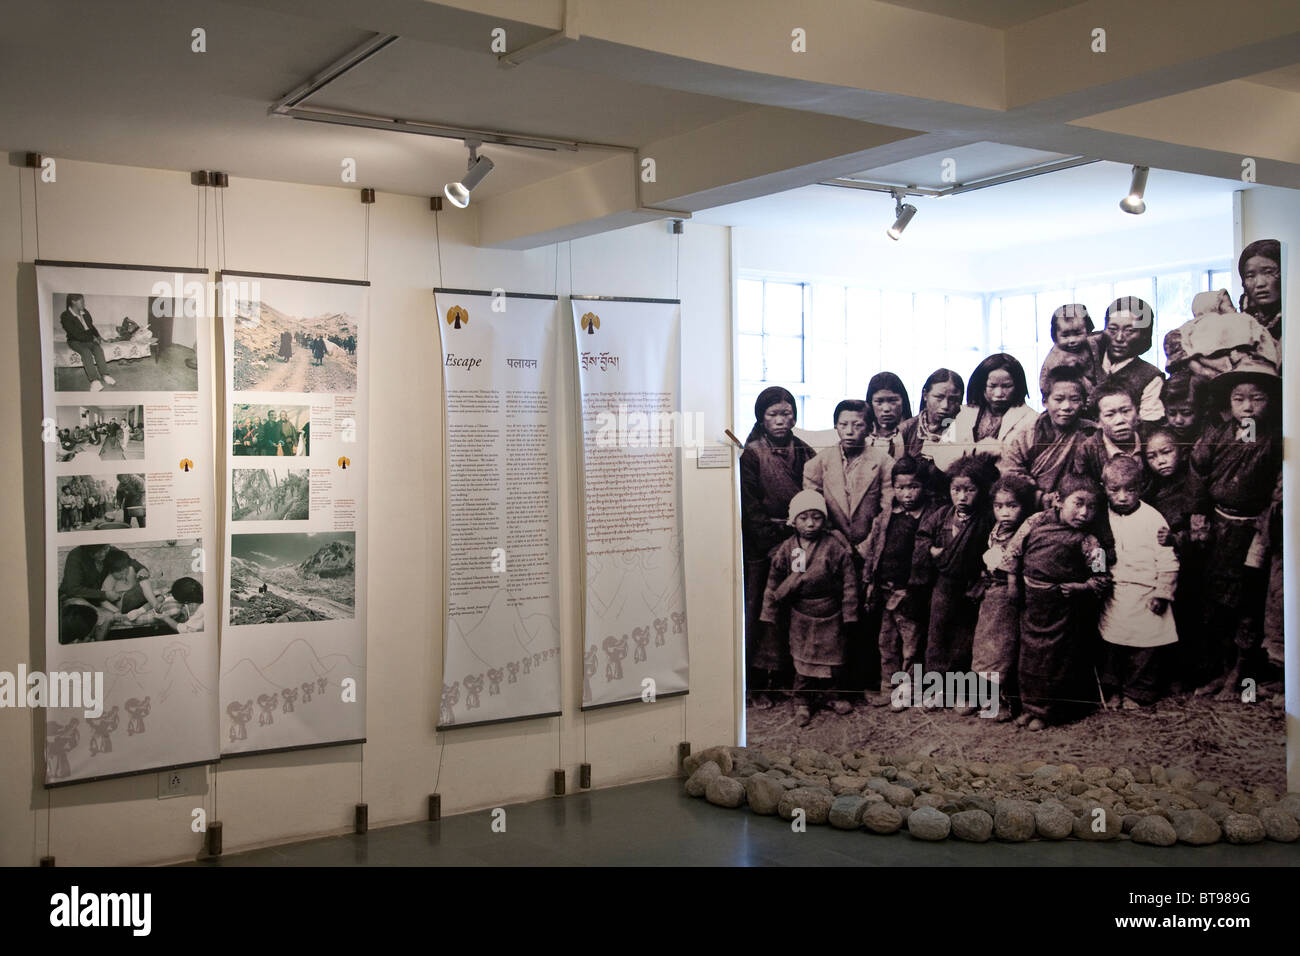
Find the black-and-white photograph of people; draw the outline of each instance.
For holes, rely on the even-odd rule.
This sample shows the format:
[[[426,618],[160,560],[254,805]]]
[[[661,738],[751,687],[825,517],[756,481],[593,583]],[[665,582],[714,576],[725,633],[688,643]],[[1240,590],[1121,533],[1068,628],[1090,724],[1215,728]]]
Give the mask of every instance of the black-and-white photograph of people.
[[[197,325],[193,300],[179,302],[171,297],[114,295],[70,292],[54,294],[53,313],[56,317],[53,333],[55,391],[196,391],[198,379],[196,353]]]
[[[1041,313],[1040,339],[1052,342],[1041,363],[1028,368],[1013,354],[994,350],[966,369],[939,368],[912,382],[890,369],[862,369],[863,392],[842,397],[829,421],[802,422],[797,393],[776,381],[759,392],[740,464],[746,641],[747,735],[751,745],[962,753],[967,760],[1018,760],[1052,747],[1076,764],[1118,764],[1151,746],[1220,768],[1240,735],[1282,733],[1281,377],[1279,243],[1262,239],[1247,245],[1238,265],[1244,291],[1239,310],[1227,290],[1203,287],[1182,303],[1185,319],[1163,316],[1164,341],[1155,343],[1156,309],[1142,298],[1125,294],[1107,302],[1063,302]],[[1257,706],[1240,707],[1245,692]]]

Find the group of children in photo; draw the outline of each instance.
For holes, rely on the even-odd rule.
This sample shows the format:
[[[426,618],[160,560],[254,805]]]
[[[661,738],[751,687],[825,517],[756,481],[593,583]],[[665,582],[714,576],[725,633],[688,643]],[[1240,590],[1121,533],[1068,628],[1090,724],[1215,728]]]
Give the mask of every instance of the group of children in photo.
[[[985,699],[997,700],[996,718],[1036,730],[1078,718],[1096,708],[1143,709],[1172,693],[1237,698],[1247,677],[1269,687],[1281,679],[1281,479],[1280,332],[1233,308],[1225,293],[1201,293],[1194,302],[1194,319],[1166,337],[1168,377],[1139,357],[1152,346],[1154,313],[1146,301],[1128,296],[1112,302],[1098,331],[1083,304],[1064,305],[1051,316],[1052,348],[1038,378],[1044,412],[1028,407],[1026,374],[1014,356],[999,352],[981,361],[967,383],[954,371],[939,368],[925,381],[918,415],[899,376],[884,371],[871,378],[865,400],[845,399],[833,413],[838,444],[818,453],[794,434],[796,403],[789,390],[774,385],[757,396],[756,421],[741,458],[749,687],[753,707],[769,708],[792,691],[797,723],[807,725],[820,705],[844,716],[859,706],[911,704],[915,671],[980,674]],[[976,714],[975,699],[942,701],[965,714]]]

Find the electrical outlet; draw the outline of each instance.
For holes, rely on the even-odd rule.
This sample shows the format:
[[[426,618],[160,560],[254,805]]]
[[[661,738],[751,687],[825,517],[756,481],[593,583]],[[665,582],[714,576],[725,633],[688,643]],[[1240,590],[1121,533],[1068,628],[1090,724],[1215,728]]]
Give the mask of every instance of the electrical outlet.
[[[191,793],[190,769],[177,769],[162,772],[158,774],[158,798],[162,799],[186,795]]]

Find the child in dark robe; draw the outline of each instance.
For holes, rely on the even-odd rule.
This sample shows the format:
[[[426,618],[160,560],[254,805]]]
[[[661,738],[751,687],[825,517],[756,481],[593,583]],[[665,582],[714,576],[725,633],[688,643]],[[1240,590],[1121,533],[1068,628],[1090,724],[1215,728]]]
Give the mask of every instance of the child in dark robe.
[[[1178,634],[1178,662],[1170,689],[1174,694],[1199,687],[1217,676],[1209,672],[1216,661],[1211,659],[1204,623],[1205,607],[1202,594],[1205,563],[1205,546],[1209,539],[1209,516],[1213,508],[1203,481],[1190,467],[1191,449],[1180,441],[1179,431],[1169,425],[1160,425],[1149,431],[1145,445],[1149,477],[1141,499],[1156,508],[1164,517],[1169,529],[1161,543],[1172,548],[1180,561],[1173,606],[1174,618]]]
[[[1212,380],[1214,414],[1192,452],[1192,467],[1205,482],[1212,503],[1210,555],[1205,581],[1207,632],[1217,640],[1222,663],[1221,674],[1196,692],[1231,699],[1241,692],[1241,679],[1255,676],[1261,642],[1267,583],[1258,566],[1247,566],[1262,515],[1270,508],[1275,484],[1283,463],[1279,405],[1281,380],[1273,367],[1263,363],[1244,363]]]
[[[1061,365],[1044,371],[1043,378],[1045,382],[1043,396],[1045,411],[1039,415],[1031,430],[1018,433],[1007,443],[1001,464],[1003,474],[1017,474],[1029,478],[1037,488],[1037,507],[1052,507],[1056,502],[1056,489],[1062,475],[1073,467],[1077,447],[1098,431],[1094,423],[1081,418],[1089,396],[1081,368],[1073,365]]]
[[[759,618],[770,567],[769,554],[792,533],[787,521],[790,500],[802,489],[804,466],[816,456],[812,448],[792,433],[797,417],[797,404],[791,392],[779,386],[772,386],[760,392],[755,404],[755,422],[740,458],[740,474],[745,601],[745,638],[751,703],[760,710],[774,706],[769,693],[780,687],[790,687],[790,661],[783,623],[771,628],[761,625]]]
[[[982,576],[983,556],[993,522],[988,491],[998,477],[996,457],[983,452],[961,457],[948,468],[950,502],[930,515],[917,528],[909,591],[915,589],[917,599],[929,591],[930,611],[924,659],[926,672],[969,672],[979,603],[970,596]]]
[[[770,625],[778,624],[778,609],[788,609],[788,645],[795,669],[796,723],[807,727],[821,699],[828,699],[835,712],[842,715],[852,712],[852,705],[835,691],[839,684],[837,670],[844,665],[847,644],[845,626],[856,622],[859,599],[857,576],[849,544],[838,531],[828,528],[826,503],[819,493],[805,489],[791,498],[788,521],[795,532],[771,553],[771,566],[763,600],[761,620]]]
[[[982,594],[973,641],[972,670],[992,686],[980,700],[998,700],[997,721],[1004,722],[1013,719],[1011,698],[1015,691],[1017,666],[1019,657],[1020,605],[1019,596],[1011,586],[1016,573],[1007,571],[1008,546],[1023,523],[1035,512],[1039,492],[1033,482],[1021,475],[1005,474],[992,486],[991,496],[994,522],[983,558],[984,566],[980,590]]]
[[[916,534],[920,524],[936,509],[929,499],[927,486],[932,470],[927,461],[905,455],[893,464],[891,471],[893,491],[892,510],[877,518],[866,541],[863,572],[864,612],[879,612],[881,619],[878,640],[880,659],[880,694],[872,701],[880,707],[891,702],[893,675],[906,673],[909,687],[912,668],[921,662],[928,619],[926,602],[916,600],[909,589]],[[910,688],[900,699],[910,699]]]
[[[1093,531],[1103,493],[1097,483],[1084,476],[1069,474],[1062,478],[1057,506],[1028,518],[1007,547],[1007,566],[1024,588],[1017,673],[1022,710],[1015,722],[1034,731],[1081,716],[1085,701],[1096,699],[1092,669],[1098,634],[1099,600],[1112,585],[1107,570],[1111,562]]]
[[[1187,455],[1204,430],[1209,398],[1208,381],[1185,370],[1174,373],[1162,384],[1161,401],[1165,411],[1165,425],[1179,444],[1185,446]]]
[[[1097,407],[1100,430],[1080,442],[1076,448],[1071,468],[1075,473],[1089,478],[1100,487],[1103,467],[1116,455],[1122,454],[1133,458],[1141,465],[1144,461],[1138,407],[1127,387],[1120,382],[1105,382],[1095,390],[1093,403]]]

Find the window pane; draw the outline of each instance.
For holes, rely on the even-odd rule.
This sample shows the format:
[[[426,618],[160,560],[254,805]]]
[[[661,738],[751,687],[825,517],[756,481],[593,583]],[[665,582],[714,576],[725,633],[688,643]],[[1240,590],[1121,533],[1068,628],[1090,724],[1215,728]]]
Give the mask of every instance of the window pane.
[[[845,342],[846,364],[846,387],[853,396],[865,395],[865,386],[871,373],[865,369],[878,368],[881,350],[880,293],[876,290],[850,287],[846,293],[846,331]]]
[[[1096,329],[1100,329],[1103,324],[1103,315],[1114,297],[1111,282],[1104,282],[1075,287],[1072,301],[1085,305]],[[1044,331],[1050,338],[1050,328]]]
[[[762,350],[762,337],[758,335],[742,334],[738,336],[737,361],[737,379],[757,382],[765,380]]]
[[[913,366],[913,349],[915,340],[911,293],[887,291],[882,293],[881,336],[881,352],[875,363],[860,367],[867,380],[877,372],[884,370],[893,371],[906,381]]]
[[[845,387],[846,350],[845,345],[845,290],[843,286],[819,284],[812,287],[812,310],[805,337],[808,382],[818,394],[839,394]]]
[[[1210,289],[1226,289],[1231,291],[1232,287],[1233,273],[1227,270],[1211,272],[1211,280]]]
[[[1114,297],[1136,296],[1149,303],[1153,303],[1153,279],[1148,277],[1119,281],[1114,284]]]
[[[945,367],[960,374],[964,380],[969,377],[969,373],[990,349],[988,345],[989,337],[983,317],[983,300],[977,297],[949,296],[947,303],[946,342],[940,361],[934,368]],[[916,383],[918,400],[924,378]],[[923,370],[926,377],[933,369],[928,368]]]
[[[1191,301],[1197,290],[1197,279],[1205,273],[1184,272],[1157,276],[1156,326],[1153,342],[1153,355],[1144,356],[1163,370],[1166,359],[1163,343],[1166,334],[1192,318]]]
[[[1001,351],[1015,355],[1025,369],[1027,378],[1036,377],[1041,361],[1038,354],[1035,295],[1019,295],[1002,298],[1001,306]]]
[[[803,323],[803,286],[798,284],[774,282],[767,282],[764,289],[765,298],[764,331],[769,334],[792,336],[802,336],[804,332]]]
[[[759,280],[741,279],[738,284],[737,325],[739,332],[762,333],[762,293],[763,283]]]
[[[819,430],[832,428],[834,410],[839,401],[846,397],[853,397],[858,398],[862,396],[826,395],[809,395],[804,402],[805,414],[800,416],[798,426],[808,430]]]
[[[789,386],[793,383],[800,383],[804,382],[803,339],[785,336],[765,336],[764,341],[767,374],[765,379]]]

